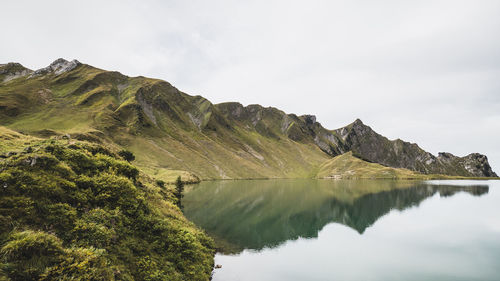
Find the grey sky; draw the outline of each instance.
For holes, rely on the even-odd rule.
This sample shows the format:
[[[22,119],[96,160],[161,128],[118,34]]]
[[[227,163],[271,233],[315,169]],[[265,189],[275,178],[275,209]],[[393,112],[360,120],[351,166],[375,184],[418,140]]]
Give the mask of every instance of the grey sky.
[[[358,117],[380,133],[392,139],[398,138],[417,143],[429,152],[447,151],[462,156],[472,152],[487,154],[495,172],[500,172],[500,38],[500,1],[461,0],[429,1],[136,1],[16,1],[2,2],[0,54],[0,63],[15,61],[33,69],[44,67],[57,58],[76,59],[103,69],[116,70],[131,76],[140,75],[164,79],[189,94],[200,94],[213,102],[238,101],[246,105],[253,103],[276,107],[290,113],[315,114],[324,126],[332,129],[346,125]]]

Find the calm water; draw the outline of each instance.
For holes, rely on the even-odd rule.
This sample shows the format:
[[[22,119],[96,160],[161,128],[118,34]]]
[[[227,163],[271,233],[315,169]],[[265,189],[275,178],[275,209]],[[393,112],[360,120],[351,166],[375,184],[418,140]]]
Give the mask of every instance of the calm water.
[[[214,261],[223,267],[215,270],[213,280],[394,280],[500,280],[500,181],[432,181],[426,182],[396,181],[270,180],[228,181],[206,182],[187,188],[184,199],[185,215],[214,237],[219,249]]]

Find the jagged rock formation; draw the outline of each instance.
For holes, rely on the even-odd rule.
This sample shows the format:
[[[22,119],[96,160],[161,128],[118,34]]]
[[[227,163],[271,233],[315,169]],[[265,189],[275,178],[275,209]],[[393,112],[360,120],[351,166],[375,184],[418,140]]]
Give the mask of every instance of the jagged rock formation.
[[[460,158],[445,153],[436,157],[415,145],[398,140],[391,141],[373,131],[359,120],[341,129],[327,130],[317,121],[315,116],[288,114],[276,108],[253,105],[245,106],[234,102],[215,104],[200,96],[192,96],[182,92],[167,82],[143,77],[128,77],[117,72],[101,70],[74,60],[58,59],[48,66],[34,72],[14,62],[0,66],[0,125],[35,135],[60,134],[70,133],[83,139],[108,143],[125,147],[137,155],[136,165],[160,175],[166,174],[165,169],[191,171],[203,179],[232,178],[313,177],[318,167],[333,157],[351,151],[358,158],[392,167],[405,168],[423,173],[435,173],[464,176],[496,176],[489,165],[486,156],[475,154]]]
[[[42,75],[49,73],[54,73],[55,75],[59,75],[68,71],[70,71],[77,67],[77,66],[81,64],[80,62],[76,60],[68,61],[62,58],[59,58],[52,63],[47,67],[39,69],[33,72],[30,76],[30,77],[34,77]]]
[[[321,126],[314,115],[308,115],[298,116],[294,114],[287,114],[280,110],[272,107],[265,108],[259,105],[250,105],[246,107],[236,102],[229,102],[215,105],[218,110],[228,119],[247,129],[254,130],[260,134],[274,139],[287,138],[297,142],[315,144],[323,151],[329,155],[334,156],[347,152],[343,148],[342,143],[338,137]]]
[[[437,157],[423,150],[416,144],[403,141],[399,139],[392,141],[373,131],[370,127],[365,125],[361,120],[357,119],[355,122],[348,126],[333,131],[340,136],[346,149],[353,151],[353,155],[370,162],[379,163],[386,166],[400,168],[404,168],[426,174],[443,174],[461,176],[484,177],[496,177],[489,164],[486,156],[477,153],[473,153],[463,157],[458,157],[448,153],[439,153]]]

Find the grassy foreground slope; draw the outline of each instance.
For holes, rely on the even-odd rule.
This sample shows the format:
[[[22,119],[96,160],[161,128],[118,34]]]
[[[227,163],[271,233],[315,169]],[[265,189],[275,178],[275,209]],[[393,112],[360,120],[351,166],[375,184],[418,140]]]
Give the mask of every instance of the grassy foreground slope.
[[[160,185],[109,149],[99,145],[79,141],[60,139],[39,139],[23,135],[0,127],[0,220],[0,280],[209,280],[213,265],[213,241],[184,217],[175,202],[171,187]]]

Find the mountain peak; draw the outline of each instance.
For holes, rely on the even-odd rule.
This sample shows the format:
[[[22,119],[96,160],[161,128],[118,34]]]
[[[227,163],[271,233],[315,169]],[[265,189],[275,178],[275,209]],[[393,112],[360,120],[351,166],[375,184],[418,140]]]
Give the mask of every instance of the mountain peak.
[[[59,58],[55,60],[48,66],[53,67],[57,67],[61,65],[67,64],[69,61],[63,58]]]
[[[0,64],[0,81],[6,82],[20,77],[23,77],[33,72],[33,71],[25,67],[19,63],[14,62],[10,62],[6,64]]]
[[[72,70],[82,64],[79,61],[75,59],[71,61],[68,61],[62,58],[58,58],[47,67],[36,70],[31,76],[32,77],[43,75],[49,73],[54,73],[55,75],[59,75]]]
[[[5,64],[0,64],[0,68],[4,69],[5,68],[25,68],[22,64],[15,62],[9,62]]]
[[[305,124],[311,125],[316,123],[316,116],[314,115],[303,115],[300,117],[303,117],[305,122],[307,123]]]
[[[350,125],[351,129],[349,132],[358,135],[368,135],[375,134],[377,133],[373,131],[371,127],[365,124],[358,118]]]
[[[21,64],[16,62],[10,62],[5,64],[0,64],[0,74],[2,74],[19,71],[22,70],[30,70]]]
[[[364,125],[364,123],[358,118],[352,123],[355,125]]]

